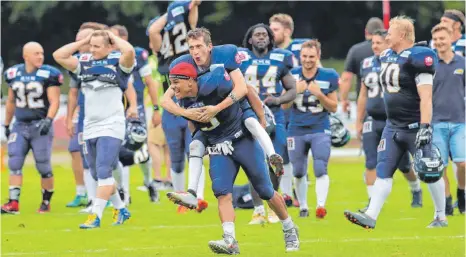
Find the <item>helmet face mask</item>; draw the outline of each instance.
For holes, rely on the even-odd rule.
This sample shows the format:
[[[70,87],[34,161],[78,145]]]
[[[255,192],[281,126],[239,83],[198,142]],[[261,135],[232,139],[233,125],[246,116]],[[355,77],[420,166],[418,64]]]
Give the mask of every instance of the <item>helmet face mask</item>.
[[[345,127],[341,120],[336,117],[332,115],[329,115],[330,124],[331,136],[331,142],[333,147],[342,147],[346,145],[350,140],[351,138],[350,133]]]
[[[147,138],[147,130],[142,122],[138,120],[128,120],[126,135],[125,141],[124,143],[124,147],[130,150],[135,151],[139,150],[145,142]]]
[[[439,149],[433,144],[427,145],[416,150],[413,159],[413,170],[417,173],[420,180],[426,183],[434,183],[441,179],[443,175],[444,170],[444,166]]]

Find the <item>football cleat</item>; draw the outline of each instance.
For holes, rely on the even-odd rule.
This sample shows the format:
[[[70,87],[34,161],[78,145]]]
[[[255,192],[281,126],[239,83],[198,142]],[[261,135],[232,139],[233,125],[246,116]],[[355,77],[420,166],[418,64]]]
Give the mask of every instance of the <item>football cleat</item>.
[[[204,210],[208,208],[208,202],[202,199],[198,199],[198,205],[196,209],[196,211],[200,213]]]
[[[327,214],[327,212],[325,208],[321,206],[319,206],[318,208],[317,206],[316,213],[316,217],[320,219],[323,219]]]
[[[303,218],[308,217],[309,217],[309,210],[307,209],[301,209],[299,215],[299,217]]]
[[[268,222],[272,224],[277,223],[280,221],[278,217],[274,211],[267,206],[267,218]]]
[[[100,218],[96,215],[98,214],[89,214],[87,220],[86,219],[85,223],[82,224],[81,223],[79,227],[82,229],[90,229],[99,228],[100,226]]]
[[[421,208],[423,204],[422,201],[422,190],[418,190],[420,191],[412,191],[412,200],[411,207],[414,208]]]
[[[51,204],[47,202],[47,203],[43,201],[40,206],[37,212],[40,213],[45,213],[50,212],[51,208],[50,205]]]
[[[240,253],[238,243],[232,236],[228,235],[224,234],[226,235],[223,235],[223,239],[214,241],[209,241],[208,245],[212,252],[219,254],[235,255]]]
[[[292,228],[287,230],[282,231],[284,232],[285,248],[286,252],[289,252],[298,251],[300,247],[299,234],[297,226],[295,225],[296,226]]]
[[[438,217],[432,221],[427,227],[428,228],[447,227],[448,227],[448,222],[445,218],[445,220],[440,220]]]
[[[268,222],[267,221],[265,216],[266,215],[262,213],[258,213],[254,212],[251,220],[248,224],[251,225],[263,225]]]
[[[364,208],[358,210],[359,212],[364,213],[366,212],[369,207],[370,201],[370,197],[367,204]]]
[[[459,190],[458,188],[457,193],[457,206],[460,213],[460,214],[464,214],[465,212],[466,207],[466,203],[465,199],[464,190]]]
[[[86,213],[91,214],[92,212],[92,201],[88,201],[86,208],[84,208],[80,210],[79,209],[79,213]]]
[[[289,195],[283,194],[283,198],[287,207],[291,207],[293,205],[293,201],[291,197]]]
[[[269,158],[269,163],[273,170],[277,177],[283,175],[284,171],[283,164],[283,159],[280,155],[275,153],[276,154],[272,154]]]
[[[454,212],[454,208],[452,202],[452,196],[448,196],[450,197],[446,197],[446,204],[445,211],[446,215],[451,216],[452,216]]]
[[[112,225],[116,226],[117,225],[121,225],[126,221],[130,219],[131,215],[127,208],[123,208],[118,210],[116,209],[114,209],[113,214],[113,219],[114,223]]]
[[[196,209],[198,204],[198,199],[193,194],[186,192],[168,192],[167,195],[168,199],[176,204],[183,206],[190,209]]]
[[[9,200],[8,202],[1,207],[1,214],[19,214],[19,202],[15,200]]]
[[[375,227],[376,221],[364,213],[356,212],[345,211],[344,214],[347,219],[354,224],[355,224],[367,229],[374,229]]]
[[[151,202],[158,202],[160,201],[159,196],[155,182],[153,182],[146,188],[148,188],[149,196]]]
[[[85,196],[76,195],[74,199],[65,206],[68,207],[72,208],[76,207],[85,206],[87,205],[87,197]]]

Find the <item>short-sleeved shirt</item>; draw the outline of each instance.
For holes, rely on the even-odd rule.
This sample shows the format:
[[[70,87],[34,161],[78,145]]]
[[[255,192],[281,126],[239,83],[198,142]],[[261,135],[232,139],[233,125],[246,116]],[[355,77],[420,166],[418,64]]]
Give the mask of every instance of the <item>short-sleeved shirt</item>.
[[[345,62],[344,71],[350,72],[356,75],[357,79],[356,90],[357,94],[359,94],[361,82],[360,69],[360,64],[364,59],[373,55],[373,52],[371,46],[371,41],[367,40],[354,45],[350,49],[347,55]]]

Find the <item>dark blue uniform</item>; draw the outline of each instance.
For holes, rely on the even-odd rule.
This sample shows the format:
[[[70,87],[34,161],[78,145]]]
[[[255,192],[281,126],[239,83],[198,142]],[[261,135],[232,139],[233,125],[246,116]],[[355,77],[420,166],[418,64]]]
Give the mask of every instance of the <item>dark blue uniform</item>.
[[[152,75],[152,71],[148,63],[148,58],[149,54],[148,51],[140,47],[135,47],[136,61],[136,65],[134,70],[132,74],[133,78],[133,85],[135,89],[137,97],[137,106],[139,118],[142,122],[146,123],[146,115],[144,105],[144,90],[146,85],[143,79],[144,77]]]
[[[362,139],[364,152],[366,159],[366,168],[370,170],[375,169],[377,164],[377,147],[380,141],[384,127],[385,127],[387,118],[383,96],[383,90],[379,82],[379,76],[381,65],[379,58],[377,56],[373,56],[364,59],[361,63],[361,69],[360,74],[363,84],[367,89],[368,94],[367,95],[366,109],[367,115],[363,125],[363,137]],[[407,151],[403,158],[402,158],[398,167],[403,173],[409,172],[410,167],[409,154]]]
[[[234,182],[240,167],[242,167],[255,189],[263,199],[268,200],[273,197],[274,191],[268,173],[268,168],[264,159],[264,154],[259,144],[249,135],[244,133],[244,128],[242,124],[242,113],[239,102],[234,104],[220,112],[207,124],[203,123],[193,122],[196,128],[200,130],[207,139],[210,158],[210,175],[212,182],[212,188],[216,197],[232,193]],[[208,105],[215,105],[223,101],[228,95],[232,91],[233,85],[232,81],[225,69],[221,67],[214,67],[212,71],[203,75],[198,78],[198,85],[199,91],[196,99],[184,99],[180,100],[180,106],[187,108],[196,108]],[[232,156],[225,156],[212,145],[225,141],[232,141],[234,149]]]
[[[283,90],[281,79],[289,73],[293,66],[293,54],[289,51],[276,48],[271,50],[263,57],[256,57],[253,52],[245,48],[240,48],[239,50],[240,58],[242,61],[240,68],[245,78],[247,84],[255,87],[261,99],[264,101],[268,94],[278,97],[282,94]],[[286,147],[286,133],[284,112],[280,105],[268,107],[274,114],[276,123],[275,132],[272,139],[274,146],[276,152],[283,157],[285,164],[289,163],[288,153]]]
[[[327,174],[327,168],[331,150],[331,137],[329,115],[327,110],[322,106],[316,96],[315,96],[307,89],[298,94],[291,109],[290,120],[288,127],[288,137],[287,142],[288,150],[293,167],[293,172],[295,177],[300,178],[307,174],[308,157],[308,153],[311,148],[313,156],[314,173],[317,178]],[[326,68],[318,68],[316,75],[312,78],[306,78],[302,73],[302,67],[296,67],[291,72],[297,81],[302,80],[309,82],[312,80],[318,84],[323,94],[327,95],[338,89],[338,74],[334,69]]]
[[[43,65],[38,69],[31,73],[27,73],[25,64],[18,64],[6,70],[4,74],[5,80],[13,91],[15,99],[15,111],[14,116],[16,119],[11,133],[8,139],[8,150],[9,158],[8,163],[10,171],[20,174],[27,154],[32,149],[37,169],[43,177],[52,177],[51,158],[53,135],[52,127],[47,135],[40,136],[37,127],[37,123],[42,119],[46,118],[49,107],[49,103],[47,93],[48,88],[54,86],[61,86],[63,81],[63,76],[61,72],[54,67],[47,65]]]
[[[435,53],[427,47],[416,46],[405,50],[398,54],[389,48],[380,55],[381,69],[379,75],[379,82],[385,91],[383,96],[387,115],[387,122],[382,134],[377,150],[378,151],[376,171],[379,178],[390,178],[392,177],[404,154],[408,151],[413,155],[415,151],[415,138],[420,124],[420,99],[417,90],[419,74],[435,74],[435,69],[438,63],[438,59]]]

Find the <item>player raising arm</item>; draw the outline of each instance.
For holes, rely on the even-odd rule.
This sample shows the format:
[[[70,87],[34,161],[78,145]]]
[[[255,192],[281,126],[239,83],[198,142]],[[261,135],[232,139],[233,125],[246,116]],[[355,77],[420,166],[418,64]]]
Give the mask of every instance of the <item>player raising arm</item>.
[[[94,32],[86,38],[80,41],[68,44],[55,51],[53,55],[55,60],[66,69],[76,74],[81,81],[81,88],[85,98],[85,115],[83,137],[85,141],[85,154],[93,176],[98,182],[96,198],[93,204],[92,211],[85,223],[79,226],[84,229],[100,227],[103,211],[109,198],[114,206],[115,225],[123,224],[130,216],[116,189],[115,179],[112,175],[112,171],[117,165],[120,148],[126,132],[124,108],[122,100],[124,91],[130,105],[127,111],[127,117],[138,118],[136,94],[134,88],[128,87],[128,79],[135,65],[135,54],[133,46],[126,41],[117,37],[109,31],[98,30]],[[82,54],[79,59],[71,55],[85,44],[90,44],[90,54]],[[114,48],[118,49],[122,52],[112,52]]]

